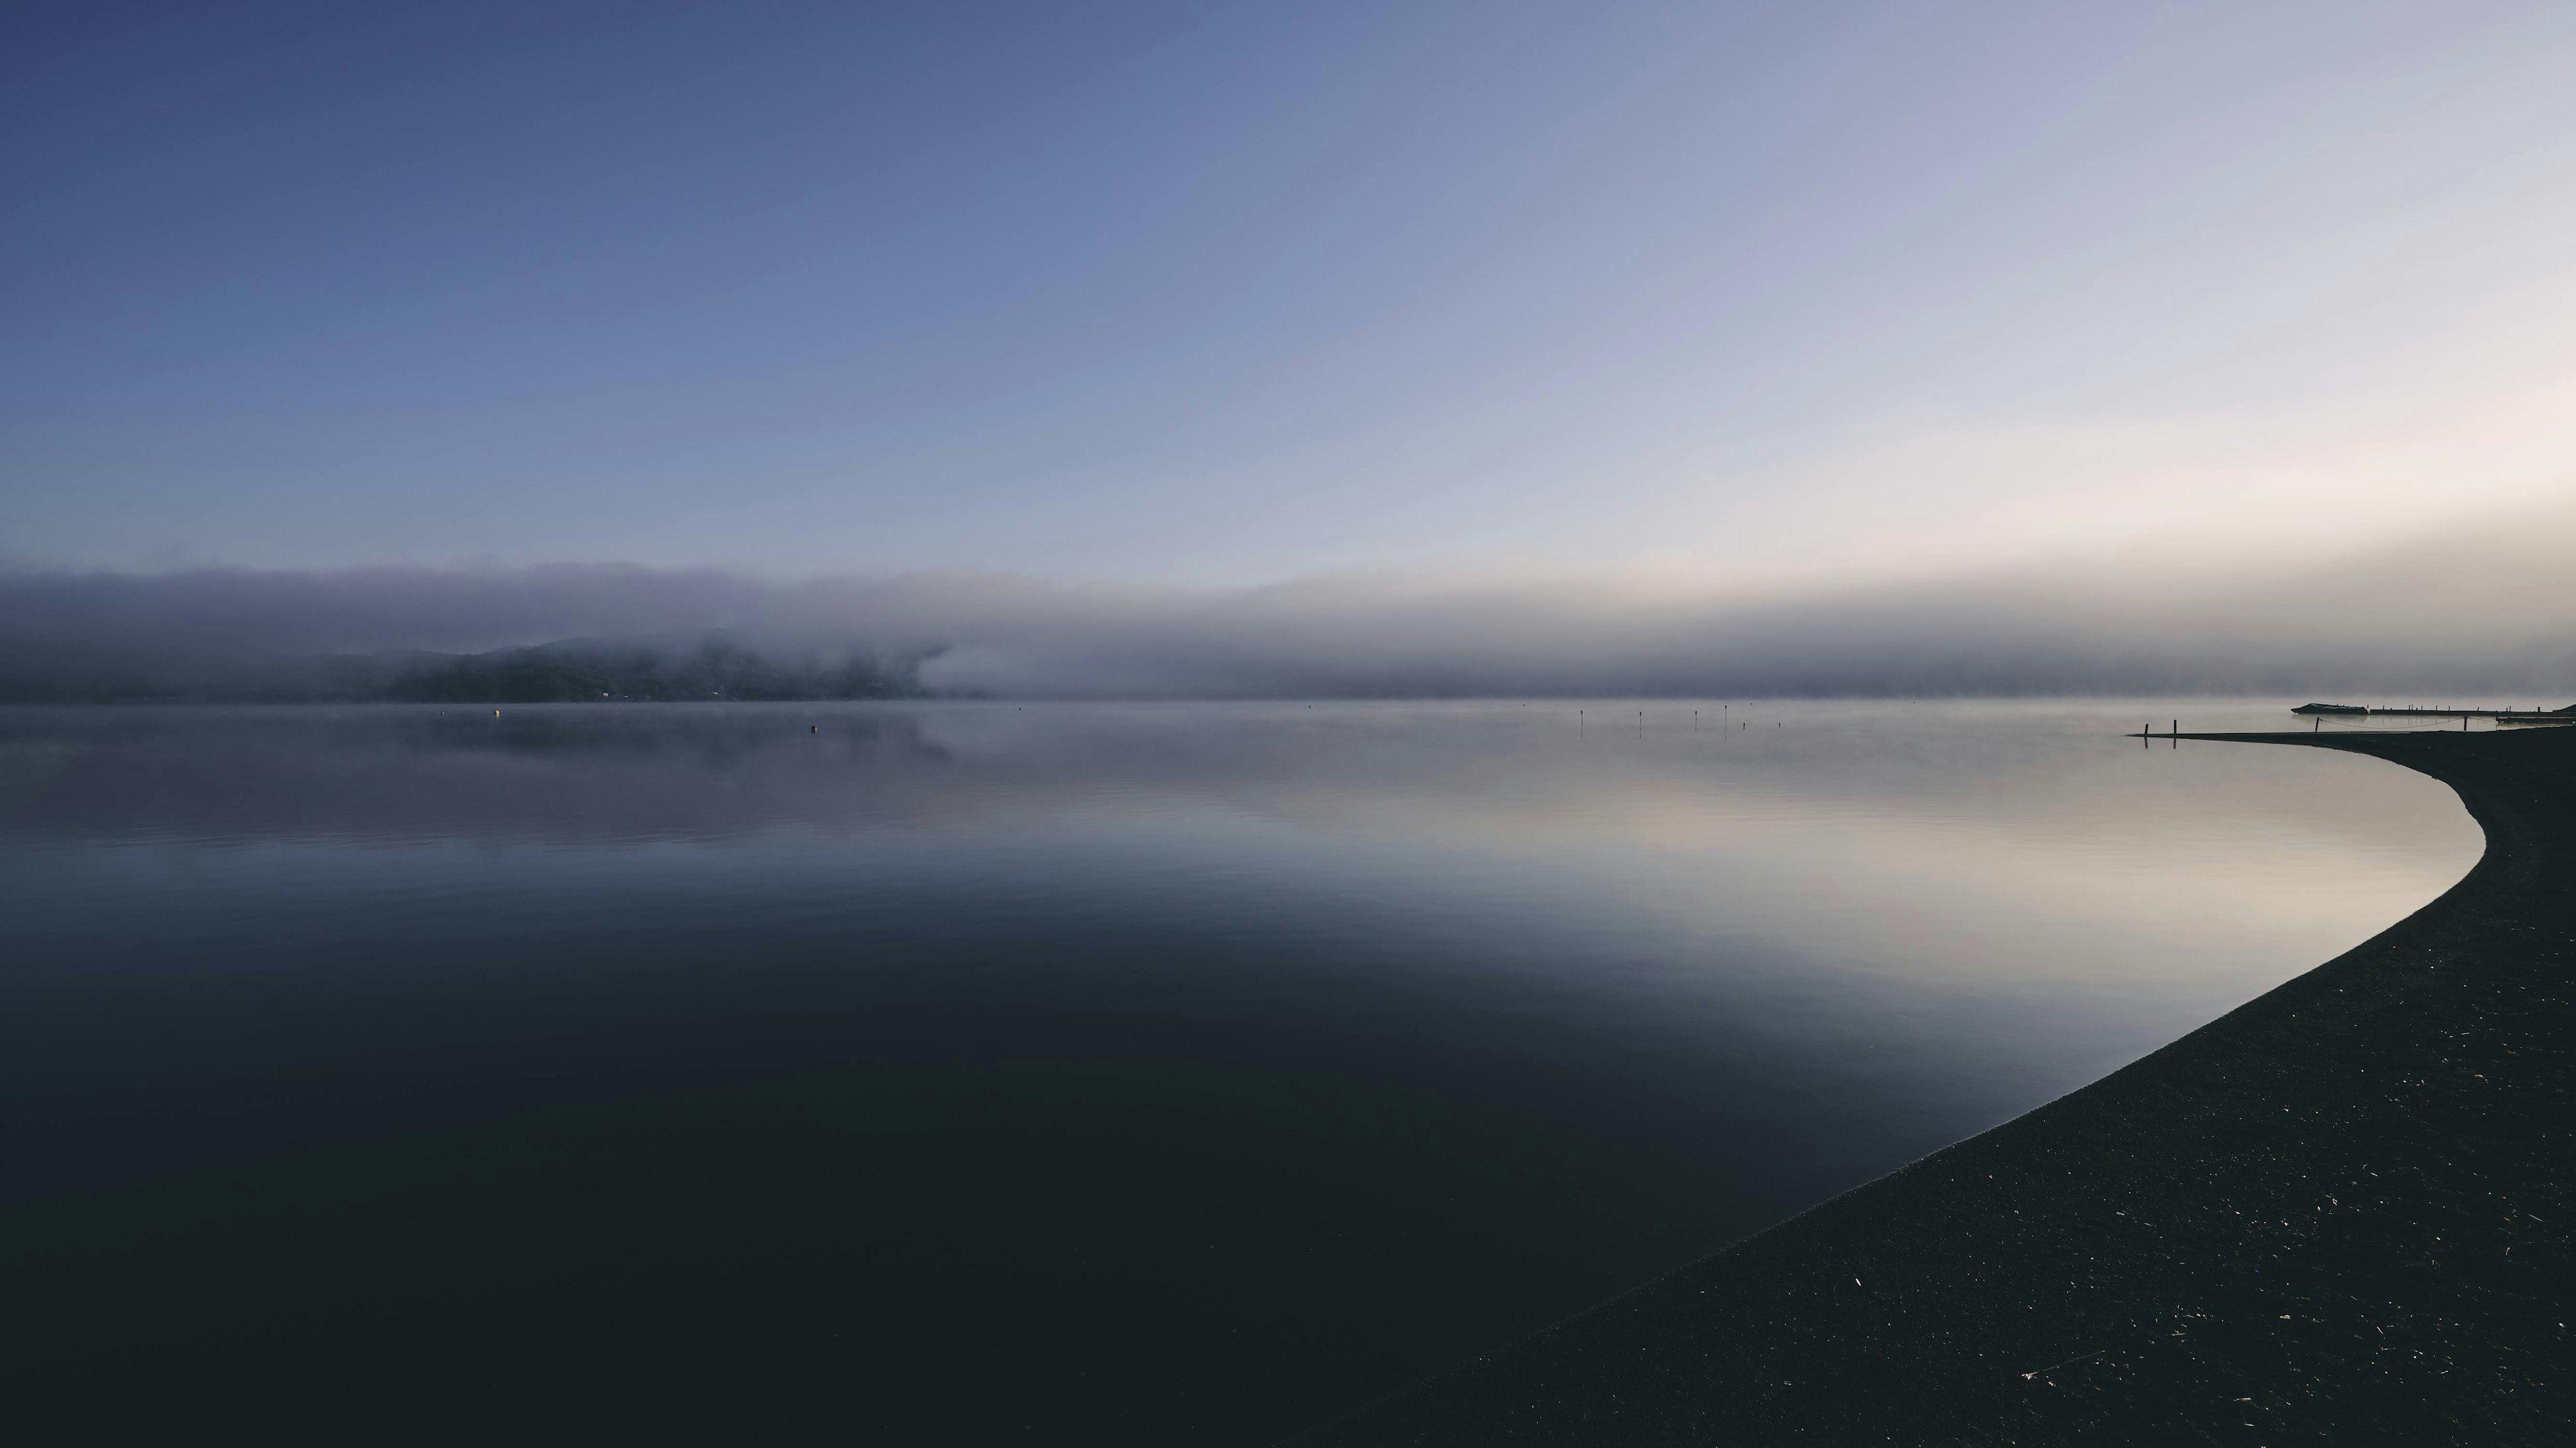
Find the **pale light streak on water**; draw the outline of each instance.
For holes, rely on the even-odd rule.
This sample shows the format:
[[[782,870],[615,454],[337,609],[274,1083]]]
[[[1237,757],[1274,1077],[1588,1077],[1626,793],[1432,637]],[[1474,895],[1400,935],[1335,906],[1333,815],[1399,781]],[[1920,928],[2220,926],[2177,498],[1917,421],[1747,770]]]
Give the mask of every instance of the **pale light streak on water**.
[[[1816,1142],[1870,1165],[2021,1109],[2129,1058],[2356,942],[2440,892],[2476,858],[2476,831],[2442,786],[2366,758],[2230,745],[2140,746],[2117,733],[2185,712],[2188,727],[2280,727],[2284,705],[2239,703],[1546,703],[1522,704],[800,706],[590,709],[21,712],[8,717],[7,900],[21,942],[51,942],[9,969],[14,984],[78,976],[257,980],[280,947],[351,949],[338,970],[365,977],[370,944],[529,942],[592,930],[901,932],[960,948],[996,919],[1055,926],[1077,954],[1082,931],[1143,924],[1301,939],[1264,990],[1327,992],[1350,963],[1452,992],[1465,1019],[1535,988],[1666,1041],[1680,1024],[1817,1048],[1801,1074],[1907,1078],[1884,1108],[1918,1120],[1908,1133]],[[1058,988],[1081,964],[1026,962]]]

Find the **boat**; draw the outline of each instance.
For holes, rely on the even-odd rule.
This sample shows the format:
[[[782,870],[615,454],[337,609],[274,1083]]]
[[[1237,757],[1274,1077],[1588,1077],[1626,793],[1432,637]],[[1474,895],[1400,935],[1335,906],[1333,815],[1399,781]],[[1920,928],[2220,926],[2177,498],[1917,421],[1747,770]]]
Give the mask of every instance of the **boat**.
[[[2312,702],[2294,708],[2291,712],[2301,715],[2367,716],[2371,711],[2368,707]]]

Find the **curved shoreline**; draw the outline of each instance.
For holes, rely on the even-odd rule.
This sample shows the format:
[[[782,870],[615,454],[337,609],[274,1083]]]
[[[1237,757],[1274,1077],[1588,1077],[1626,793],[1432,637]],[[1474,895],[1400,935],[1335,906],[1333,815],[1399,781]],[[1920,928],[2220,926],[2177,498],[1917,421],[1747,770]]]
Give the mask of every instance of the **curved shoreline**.
[[[1479,1359],[1297,1440],[1317,1445],[2203,1442],[2368,1441],[2477,1444],[2576,1441],[2576,1229],[2576,729],[2521,733],[2185,734],[2181,738],[2276,743],[2371,754],[2451,785],[2488,837],[2484,857],[2452,890],[2379,935],[2094,1084],[1900,1170],[1558,1327]]]

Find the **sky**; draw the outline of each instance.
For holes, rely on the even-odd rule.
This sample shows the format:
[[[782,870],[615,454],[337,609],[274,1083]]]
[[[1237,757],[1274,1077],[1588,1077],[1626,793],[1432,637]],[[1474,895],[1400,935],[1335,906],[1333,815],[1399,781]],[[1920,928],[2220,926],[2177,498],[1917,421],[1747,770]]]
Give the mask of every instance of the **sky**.
[[[620,561],[798,576],[974,569],[1066,580],[1233,586],[1336,573],[1634,573],[1750,586],[1888,577],[2159,540],[2224,548],[2351,547],[2569,492],[2576,436],[2576,12],[2557,4],[1477,4],[14,6],[0,22],[0,549],[18,567],[141,569]],[[2278,534],[2322,497],[2338,517]]]
[[[133,5],[102,2],[0,7],[0,570],[18,583],[175,579],[280,578],[385,626],[351,648],[539,643],[562,612],[434,608],[405,624],[353,596],[559,598],[562,579],[635,608],[634,627],[812,617],[811,598],[873,599],[851,619],[959,639],[1002,617],[1018,630],[1313,608],[1316,621],[1492,601],[1556,621],[1879,608],[1889,622],[2041,597],[2067,617],[2246,598],[2253,584],[2390,566],[2512,578],[2576,542],[2576,7],[2537,3],[2002,4],[739,4]],[[80,592],[15,589],[0,634],[44,636]],[[2314,588],[2264,595],[2293,636],[2347,605]]]

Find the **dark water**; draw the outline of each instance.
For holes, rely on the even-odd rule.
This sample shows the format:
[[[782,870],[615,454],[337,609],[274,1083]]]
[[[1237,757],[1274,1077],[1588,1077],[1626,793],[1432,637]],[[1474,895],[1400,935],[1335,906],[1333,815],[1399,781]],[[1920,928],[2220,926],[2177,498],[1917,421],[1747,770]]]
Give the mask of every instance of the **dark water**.
[[[743,1430],[826,1442],[1260,1443],[1613,1293],[2092,1078],[2372,934],[2447,887],[2477,856],[2478,833],[2443,787],[2373,760],[2317,752],[2121,740],[2141,723],[2280,728],[2282,703],[1701,704],[1650,702],[1401,705],[936,705],[0,712],[0,1114],[10,1329],[50,1382],[133,1376],[369,1432],[507,1421],[529,1430]]]

